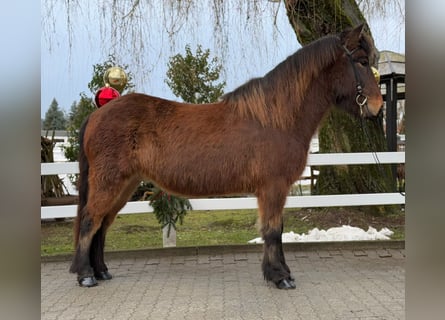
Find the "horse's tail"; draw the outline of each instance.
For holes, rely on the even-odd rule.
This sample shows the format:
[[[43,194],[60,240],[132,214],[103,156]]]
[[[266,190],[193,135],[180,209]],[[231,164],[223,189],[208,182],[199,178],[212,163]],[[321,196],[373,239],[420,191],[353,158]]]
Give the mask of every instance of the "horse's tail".
[[[77,218],[75,219],[74,230],[74,236],[75,248],[77,247],[79,239],[80,230],[80,226],[82,218],[83,210],[87,203],[88,197],[88,183],[89,165],[88,160],[85,154],[84,143],[84,135],[86,127],[87,126],[89,117],[87,117],[84,121],[80,129],[79,136],[79,174],[78,187],[79,197],[77,211]]]

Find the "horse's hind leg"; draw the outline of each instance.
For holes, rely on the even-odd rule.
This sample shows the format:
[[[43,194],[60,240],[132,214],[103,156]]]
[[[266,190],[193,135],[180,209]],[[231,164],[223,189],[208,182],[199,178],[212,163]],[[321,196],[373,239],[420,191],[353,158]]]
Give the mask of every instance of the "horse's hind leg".
[[[282,232],[283,228],[282,219],[282,213],[285,201],[288,191],[288,187],[283,184],[281,187],[278,185],[272,185],[266,188],[263,188],[257,193],[262,236],[264,240],[264,255],[262,265],[263,274],[265,279],[274,283],[280,289],[295,289],[294,278],[291,276],[289,267],[286,265],[282,244]]]
[[[69,271],[77,273],[79,285],[86,287],[89,287],[97,285],[90,259],[90,249],[93,239],[98,231],[101,227],[103,217],[98,215],[94,216],[88,208],[88,203],[82,210],[82,215],[77,219],[80,219],[80,228],[79,237],[73,261]]]
[[[78,281],[80,286],[89,287],[97,285],[95,275],[103,279],[110,279],[111,277],[105,264],[103,256],[106,232],[117,213],[125,204],[131,192],[135,188],[137,184],[135,180],[121,179],[121,183],[117,183],[103,188],[90,182],[90,190],[87,204],[81,217],[80,226],[80,233],[75,255],[71,269],[72,272],[76,272],[78,276]]]
[[[134,181],[128,184],[127,188],[125,188],[120,196],[120,200],[116,202],[114,210],[104,217],[103,221],[101,226],[94,236],[92,242],[89,255],[91,263],[94,273],[94,277],[98,280],[108,280],[112,279],[112,275],[108,272],[108,268],[105,263],[104,256],[104,250],[106,235],[108,229],[114,221],[118,211],[124,206],[130,196],[133,192],[137,185],[138,185],[139,181],[135,179]]]
[[[106,233],[109,225],[112,223],[108,222],[104,219],[101,226],[93,237],[90,250],[89,256],[90,260],[94,273],[94,277],[98,280],[108,280],[112,278],[104,261],[104,250]]]

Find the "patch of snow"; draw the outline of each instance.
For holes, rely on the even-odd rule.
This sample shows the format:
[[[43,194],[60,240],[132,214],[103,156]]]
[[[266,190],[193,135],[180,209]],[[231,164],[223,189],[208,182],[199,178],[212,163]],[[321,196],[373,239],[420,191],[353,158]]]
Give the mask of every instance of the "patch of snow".
[[[343,225],[342,227],[334,227],[326,230],[315,228],[309,231],[308,234],[303,233],[301,235],[292,231],[282,234],[282,243],[297,242],[315,242],[338,241],[346,241],[369,240],[389,240],[393,232],[387,228],[383,228],[379,231],[372,227],[369,227],[367,231],[360,228],[347,225]],[[262,238],[258,237],[247,242],[250,243],[262,243],[264,242]]]

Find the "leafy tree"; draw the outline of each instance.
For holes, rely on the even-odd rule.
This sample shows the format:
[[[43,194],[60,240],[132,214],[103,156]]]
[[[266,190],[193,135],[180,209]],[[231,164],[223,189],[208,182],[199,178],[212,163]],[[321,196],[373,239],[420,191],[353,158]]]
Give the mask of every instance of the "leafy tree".
[[[170,58],[168,65],[167,78],[165,81],[175,95],[183,99],[183,101],[190,103],[206,103],[215,102],[223,93],[223,89],[226,83],[225,82],[215,83],[219,78],[222,67],[218,62],[217,57],[212,58],[209,62],[210,56],[210,49],[203,50],[199,44],[194,55],[191,51],[190,45],[186,45],[185,50],[185,56],[178,54]]]
[[[67,132],[68,138],[68,144],[64,148],[64,153],[66,158],[70,161],[77,161],[79,152],[79,131],[84,119],[96,109],[92,98],[87,97],[85,93],[81,93],[79,102],[74,101],[71,107],[68,120]]]
[[[127,83],[124,89],[118,92],[121,94],[124,92],[130,92],[135,86],[133,82],[133,74],[128,71],[129,66],[125,64],[118,64],[114,55],[110,54],[105,62],[101,64],[100,63],[93,65],[93,73],[92,80],[88,83],[88,87],[93,94],[94,94],[101,88],[105,85],[103,78],[104,73],[105,74],[106,70],[110,68],[118,65],[120,67],[126,72],[127,76]]]
[[[45,118],[43,121],[43,125],[42,129],[45,130],[65,130],[66,128],[66,122],[67,122],[64,114],[62,110],[59,108],[58,103],[54,97],[49,108],[45,114]]]
[[[176,224],[178,221],[182,224],[187,211],[193,209],[188,199],[180,197],[170,195],[164,192],[160,189],[155,187],[152,194],[149,198],[150,203],[153,208],[156,218],[163,228],[167,227],[167,237],[170,237],[170,233],[172,226],[176,231]]]

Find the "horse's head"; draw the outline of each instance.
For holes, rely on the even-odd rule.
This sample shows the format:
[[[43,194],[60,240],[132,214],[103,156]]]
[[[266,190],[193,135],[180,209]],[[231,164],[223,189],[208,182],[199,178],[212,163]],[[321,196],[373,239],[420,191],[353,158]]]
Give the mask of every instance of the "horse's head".
[[[365,117],[377,116],[383,104],[382,96],[374,72],[370,67],[376,63],[377,56],[377,52],[371,39],[362,32],[364,26],[363,24],[353,29],[345,31],[340,34],[341,51],[341,55],[333,69],[333,80],[334,90],[336,94],[336,105],[346,110],[351,113]]]

